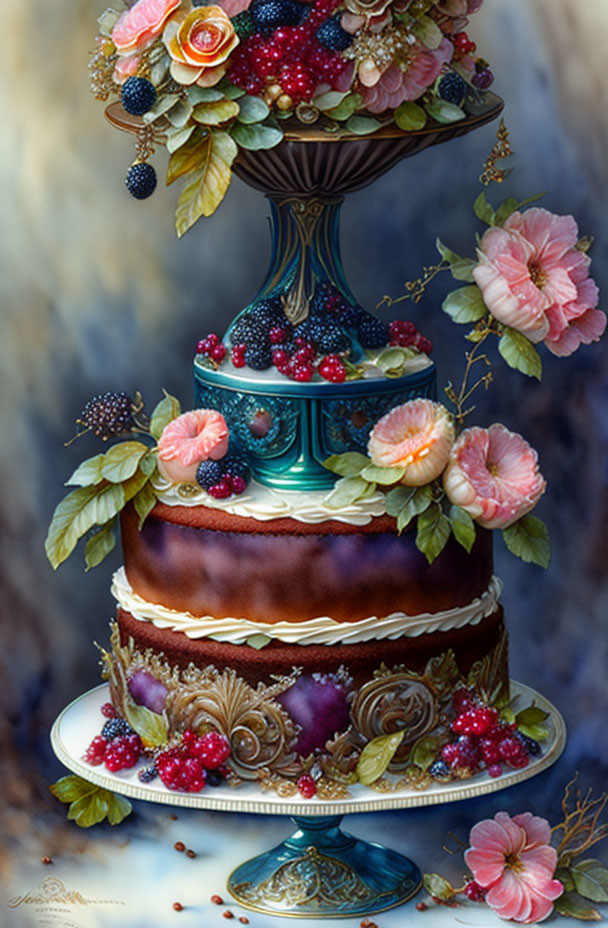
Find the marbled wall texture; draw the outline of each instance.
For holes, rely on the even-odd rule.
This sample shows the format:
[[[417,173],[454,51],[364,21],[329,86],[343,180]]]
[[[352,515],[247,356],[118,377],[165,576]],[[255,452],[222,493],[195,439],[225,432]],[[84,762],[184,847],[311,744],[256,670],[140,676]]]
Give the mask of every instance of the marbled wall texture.
[[[64,480],[92,444],[61,447],[84,400],[107,389],[141,389],[153,404],[163,386],[189,402],[193,343],[209,329],[219,330],[248,299],[261,279],[267,253],[264,198],[236,181],[220,211],[177,242],[171,227],[176,191],[162,189],[142,205],[128,198],[121,178],[132,158],[131,140],[103,123],[102,107],[89,96],[85,61],[103,3],[91,0],[3,0],[3,102],[0,129],[2,190],[0,425],[2,448],[0,572],[3,589],[0,704],[0,734],[6,841],[22,839],[64,816],[47,798],[45,783],[61,772],[47,746],[48,727],[65,702],[98,681],[94,638],[103,641],[113,606],[108,590],[111,562],[85,576],[78,556],[54,574],[43,556],[44,533]],[[569,752],[543,788],[527,790],[540,812],[551,805],[576,766],[598,785],[607,780],[608,749],[605,737],[608,587],[607,582],[608,350],[606,344],[579,352],[569,363],[546,356],[546,375],[541,386],[502,370],[498,386],[480,402],[478,422],[501,420],[525,433],[538,448],[550,491],[539,509],[551,529],[555,553],[548,573],[509,558],[498,543],[496,565],[505,582],[504,603],[511,631],[513,675],[536,686],[561,705],[570,727]],[[595,235],[595,274],[608,291],[607,176],[608,138],[608,3],[595,0],[488,0],[471,30],[493,65],[520,165],[507,190],[524,195],[547,189],[547,207],[576,214],[584,231]],[[457,250],[468,250],[476,227],[471,211],[480,165],[493,140],[493,127],[399,165],[372,188],[352,196],[345,208],[343,251],[353,290],[370,307],[385,293],[397,295],[405,281],[434,259],[433,240],[438,233]],[[411,316],[434,339],[441,378],[456,377],[462,360],[452,351],[454,333],[439,308],[442,289],[437,287]]]

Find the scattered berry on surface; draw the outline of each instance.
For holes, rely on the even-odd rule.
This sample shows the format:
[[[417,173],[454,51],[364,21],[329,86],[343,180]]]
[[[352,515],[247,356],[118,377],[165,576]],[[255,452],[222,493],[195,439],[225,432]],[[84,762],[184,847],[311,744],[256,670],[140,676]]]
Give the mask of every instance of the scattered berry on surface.
[[[179,841],[174,843],[174,849],[180,853],[185,851],[186,850],[186,846],[183,841]]]
[[[154,765],[145,767],[138,771],[138,779],[143,783],[147,783],[151,782],[158,777],[158,772],[155,766]]]
[[[446,779],[450,777],[450,770],[448,764],[443,760],[438,760],[433,763],[429,769],[430,775],[435,779]]]
[[[102,715],[106,718],[110,719],[115,717],[117,714],[115,708],[111,702],[107,702],[102,705],[100,710]]]
[[[174,902],[173,905],[173,909],[176,911],[183,911],[183,905],[179,902]]]
[[[154,167],[146,162],[139,162],[132,165],[129,169],[125,179],[125,183],[130,194],[135,198],[141,200],[149,198],[155,191],[157,184],[157,176]]]
[[[502,768],[500,764],[493,764],[488,767],[488,772],[489,776],[493,778],[499,778],[502,774]]]
[[[297,781],[297,787],[303,798],[308,799],[312,798],[316,793],[316,784],[313,778],[308,774],[302,774]]]
[[[224,901],[222,897],[217,894],[215,894],[210,897],[210,900],[213,904],[218,905],[223,905]]]
[[[470,901],[479,902],[483,901],[485,895],[485,891],[476,881],[472,880],[465,885],[464,893]]]
[[[150,110],[155,104],[157,97],[157,93],[152,83],[145,78],[132,76],[127,79],[122,86],[121,97],[122,106],[128,113],[138,116],[142,115]]]

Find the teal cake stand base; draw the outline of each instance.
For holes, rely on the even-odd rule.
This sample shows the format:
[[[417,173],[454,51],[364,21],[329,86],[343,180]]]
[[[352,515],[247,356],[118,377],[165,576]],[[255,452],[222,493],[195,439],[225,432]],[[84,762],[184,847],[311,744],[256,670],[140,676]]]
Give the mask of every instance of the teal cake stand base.
[[[293,816],[297,830],[278,846],[240,865],[229,877],[227,887],[232,896],[245,908],[271,915],[307,918],[338,918],[370,915],[402,904],[414,896],[422,886],[420,870],[406,857],[380,845],[355,838],[340,829],[341,816],[303,817]]]

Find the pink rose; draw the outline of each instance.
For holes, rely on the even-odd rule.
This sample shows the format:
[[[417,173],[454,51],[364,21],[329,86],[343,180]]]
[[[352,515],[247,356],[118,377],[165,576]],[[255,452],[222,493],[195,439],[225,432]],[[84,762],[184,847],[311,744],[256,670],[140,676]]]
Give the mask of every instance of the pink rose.
[[[606,328],[606,316],[597,309],[599,294],[596,284],[589,276],[590,258],[575,247],[579,237],[577,224],[572,216],[557,216],[544,209],[532,208],[523,213],[515,212],[505,223],[503,228],[492,227],[483,235],[479,251],[479,263],[473,273],[488,309],[498,321],[521,332],[533,342],[543,341],[554,354],[570,355],[582,343],[587,344],[598,339]]]
[[[450,459],[443,477],[444,487],[450,502],[463,509],[482,526],[489,529],[508,527],[528,513],[536,504],[547,485],[538,470],[537,454],[523,438],[500,424],[493,424],[488,430],[476,427],[464,430],[451,449]]]
[[[396,109],[402,102],[417,100],[437,78],[443,65],[451,60],[453,53],[453,44],[445,37],[438,48],[434,50],[424,48],[417,53],[405,71],[395,64],[390,65],[373,83],[365,75],[361,76],[361,65],[359,75],[364,85],[360,89],[366,110],[376,113],[381,113],[389,109]]]
[[[380,467],[405,467],[405,473],[400,482],[407,486],[422,486],[431,482],[442,473],[447,463],[454,438],[454,425],[449,413],[441,404],[425,399],[415,399],[393,409],[379,421],[371,432],[368,449],[373,464]]]
[[[228,449],[229,432],[225,419],[219,412],[212,410],[195,410],[183,414],[170,422],[163,431],[158,442],[158,465],[161,475],[171,483],[188,482],[196,482],[196,474],[199,464],[207,459],[218,460],[225,456]]]
[[[161,33],[168,18],[181,5],[181,0],[136,0],[138,1],[121,15],[115,25],[111,36],[119,55],[124,55],[141,50],[153,42],[156,37]]]
[[[553,911],[553,902],[563,893],[563,886],[554,876],[557,864],[557,851],[550,846],[551,830],[547,821],[528,812],[511,817],[505,812],[498,812],[493,819],[483,820],[473,827],[470,834],[470,847],[465,853],[465,860],[476,881],[485,891],[485,901],[500,918],[528,924],[544,920]]]

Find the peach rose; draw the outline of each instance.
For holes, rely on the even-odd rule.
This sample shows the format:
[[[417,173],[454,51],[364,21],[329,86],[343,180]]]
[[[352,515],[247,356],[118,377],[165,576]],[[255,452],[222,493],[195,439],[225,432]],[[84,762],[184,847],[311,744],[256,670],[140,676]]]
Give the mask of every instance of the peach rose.
[[[463,509],[479,524],[488,529],[505,529],[531,511],[546,488],[546,483],[539,471],[536,451],[518,434],[511,432],[502,424],[493,424],[488,430],[476,427],[464,430],[452,448],[449,462],[443,477],[445,491],[450,501]]]
[[[158,465],[161,475],[171,483],[188,482],[196,482],[196,475],[199,464],[207,459],[218,460],[225,456],[228,449],[229,431],[224,417],[216,410],[195,410],[183,414],[170,422],[163,431],[158,442]]]
[[[405,473],[400,482],[407,486],[422,486],[431,482],[442,473],[448,461],[455,434],[453,421],[445,407],[428,399],[415,399],[392,410],[379,421],[371,432],[368,451],[374,465],[382,467],[405,467]]]
[[[226,60],[239,43],[239,39],[228,16],[220,6],[208,6],[180,12],[167,23],[163,35],[163,41],[172,59],[170,70],[174,80],[183,85],[191,85],[196,83],[202,86],[213,86],[222,78],[226,71]]]
[[[136,51],[140,51],[152,42],[161,33],[168,18],[181,5],[181,0],[139,0],[120,16],[113,29],[111,36],[119,55],[127,55]]]

